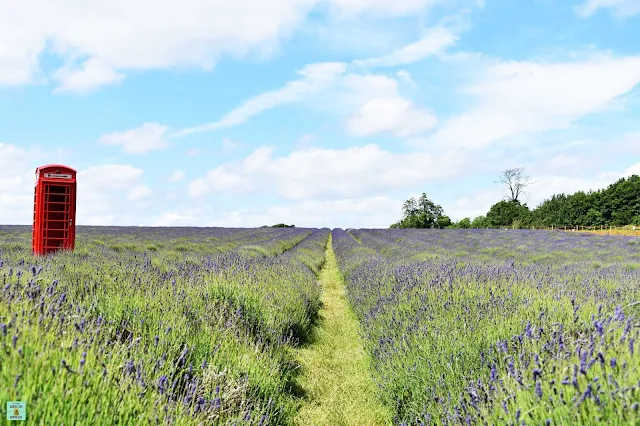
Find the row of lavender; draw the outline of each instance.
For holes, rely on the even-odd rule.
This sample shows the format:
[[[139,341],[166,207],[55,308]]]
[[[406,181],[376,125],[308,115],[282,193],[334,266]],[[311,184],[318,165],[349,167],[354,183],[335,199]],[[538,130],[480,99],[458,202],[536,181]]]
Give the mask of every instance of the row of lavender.
[[[80,228],[76,251],[37,258],[30,255],[30,235],[26,229],[4,227],[0,229],[0,384],[0,401],[19,400],[28,402],[29,420],[36,424],[224,424],[234,421],[250,424],[289,424],[298,406],[294,394],[296,367],[290,348],[306,338],[319,308],[319,290],[314,273],[322,265],[329,229],[218,229]]]
[[[461,230],[333,230],[333,246],[347,283],[348,297],[362,325],[375,374],[385,401],[394,408],[396,424],[440,424],[637,424],[640,420],[640,363],[638,342],[640,305],[640,241],[630,237],[609,237],[541,231]]]

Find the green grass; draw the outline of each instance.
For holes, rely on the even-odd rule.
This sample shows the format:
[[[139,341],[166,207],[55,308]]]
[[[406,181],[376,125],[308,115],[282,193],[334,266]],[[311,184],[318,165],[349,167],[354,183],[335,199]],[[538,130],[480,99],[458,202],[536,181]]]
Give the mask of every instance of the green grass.
[[[325,253],[326,258],[324,266],[320,271],[319,278],[323,291],[321,297],[322,304],[319,327],[315,330],[315,339],[312,344],[297,350],[297,356],[302,368],[302,374],[298,381],[306,393],[305,400],[296,418],[297,423],[304,426],[327,425],[335,426],[350,425],[375,426],[391,424],[390,412],[383,406],[377,396],[377,388],[371,376],[370,361],[363,347],[359,332],[359,325],[346,300],[343,277],[338,268],[332,248],[330,238]]]

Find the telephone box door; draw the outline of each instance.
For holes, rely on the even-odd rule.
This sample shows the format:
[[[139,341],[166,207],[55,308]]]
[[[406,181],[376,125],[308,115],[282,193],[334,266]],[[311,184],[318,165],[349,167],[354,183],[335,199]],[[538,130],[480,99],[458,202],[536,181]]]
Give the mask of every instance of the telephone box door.
[[[63,183],[57,183],[43,182],[43,189],[44,206],[43,213],[43,245],[46,252],[62,249],[68,249],[72,250],[74,247],[75,233],[74,215],[71,214],[75,209],[75,185]]]

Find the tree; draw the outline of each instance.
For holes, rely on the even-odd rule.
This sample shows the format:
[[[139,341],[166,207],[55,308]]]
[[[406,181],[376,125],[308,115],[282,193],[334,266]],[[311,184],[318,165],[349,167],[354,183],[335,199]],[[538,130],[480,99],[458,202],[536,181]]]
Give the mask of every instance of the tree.
[[[441,206],[436,204],[427,197],[426,193],[422,193],[417,200],[413,197],[405,201],[402,208],[403,212],[403,218],[398,222],[390,226],[393,228],[437,228],[441,229],[451,225],[451,219],[445,215]]]
[[[523,225],[528,222],[529,210],[527,206],[521,204],[517,201],[504,201],[504,200],[492,205],[486,216],[486,219],[489,225],[493,227],[508,226],[512,226],[517,219],[519,225]]]
[[[466,217],[456,223],[456,228],[465,229],[470,228],[472,227],[472,223],[470,218]]]
[[[470,227],[475,229],[486,228],[490,226],[488,222],[486,217],[481,215],[473,219],[473,220]]]
[[[640,216],[640,176],[634,175],[627,178],[622,178],[602,190],[585,192],[579,191],[571,195],[557,194],[544,201],[531,212],[531,223],[536,226],[595,226],[624,225],[633,224],[636,217]]]
[[[449,227],[453,224],[451,220],[448,216],[444,215],[442,215],[436,220],[437,228],[442,229]]]
[[[525,188],[533,183],[530,177],[523,174],[525,168],[521,167],[519,168],[515,168],[504,170],[496,183],[503,183],[506,187],[508,201],[519,201],[519,196],[526,195]]]

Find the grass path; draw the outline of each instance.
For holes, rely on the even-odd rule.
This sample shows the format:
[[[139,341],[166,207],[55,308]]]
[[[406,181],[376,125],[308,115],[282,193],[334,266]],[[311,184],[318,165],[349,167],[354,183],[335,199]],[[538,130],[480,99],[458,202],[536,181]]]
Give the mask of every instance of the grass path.
[[[332,426],[350,425],[374,426],[391,424],[391,417],[388,410],[382,406],[376,395],[377,388],[370,375],[369,361],[363,347],[359,332],[359,325],[345,298],[345,290],[343,278],[338,268],[332,246],[331,234],[325,252],[326,260],[319,277],[323,292],[321,299],[323,306],[320,311],[320,322],[315,332],[313,343],[298,350],[297,355],[302,367],[302,372],[299,383],[306,393],[302,406],[296,420],[296,424],[307,426],[331,425]]]

